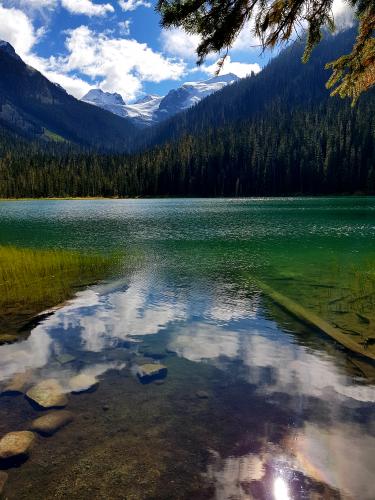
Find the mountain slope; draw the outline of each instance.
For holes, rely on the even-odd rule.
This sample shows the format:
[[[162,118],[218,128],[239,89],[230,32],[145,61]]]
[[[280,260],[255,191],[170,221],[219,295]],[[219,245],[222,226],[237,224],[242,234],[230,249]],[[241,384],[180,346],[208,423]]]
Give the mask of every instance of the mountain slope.
[[[327,36],[313,52],[311,59],[307,64],[302,64],[301,60],[304,48],[304,41],[297,42],[285,49],[276,57],[257,75],[245,78],[211,95],[192,108],[170,119],[154,128],[142,137],[138,145],[139,149],[149,146],[175,140],[187,133],[196,134],[204,133],[205,129],[238,123],[244,120],[263,118],[276,108],[287,112],[293,109],[300,108],[308,109],[319,103],[326,102],[331,99],[325,85],[330,73],[325,68],[326,63],[351,50],[356,31],[352,29],[340,33],[334,36]]]
[[[193,106],[211,94],[220,90],[224,87],[233,83],[238,80],[238,77],[232,73],[215,77],[205,81],[199,82],[186,82],[181,87],[172,90],[164,97],[148,95],[135,102],[134,104],[126,104],[119,94],[105,92],[99,89],[91,89],[82,99],[82,101],[95,105],[123,117],[128,117],[137,125],[141,127],[151,126],[161,122]]]
[[[0,133],[0,197],[42,196],[267,196],[375,193],[375,89],[364,94],[353,109],[349,102],[330,97],[324,85],[328,75],[323,64],[346,50],[352,42],[354,33],[350,31],[326,39],[307,65],[301,65],[300,58],[303,47],[297,44],[283,52],[258,76],[243,80],[208,97],[192,108],[154,128],[142,131],[141,138],[148,139],[138,145],[139,153],[131,155],[84,155],[70,150],[63,156],[34,150],[28,155],[28,145],[16,148],[1,156],[2,138]],[[3,149],[8,152],[8,140],[5,136]]]
[[[4,128],[22,135],[31,139],[43,139],[47,141],[70,142],[88,147],[111,150],[126,150],[136,132],[133,124],[108,112],[75,99],[59,86],[52,83],[40,73],[23,62],[10,44],[3,41],[0,45],[0,125]]]

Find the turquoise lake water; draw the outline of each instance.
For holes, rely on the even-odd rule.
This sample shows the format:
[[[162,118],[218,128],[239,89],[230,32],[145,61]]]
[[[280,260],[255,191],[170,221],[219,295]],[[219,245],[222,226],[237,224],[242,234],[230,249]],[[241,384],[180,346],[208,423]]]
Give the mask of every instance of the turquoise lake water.
[[[107,281],[80,290],[75,297],[37,325],[22,342],[0,346],[0,384],[4,388],[13,376],[27,371],[31,384],[55,378],[70,397],[66,408],[74,414],[74,421],[50,437],[38,437],[29,458],[21,464],[5,464],[9,477],[4,490],[8,499],[246,499],[340,499],[370,500],[374,498],[373,478],[375,453],[375,369],[372,361],[354,355],[330,338],[300,323],[266,296],[260,284],[264,282],[325,319],[372,350],[374,331],[375,198],[247,199],[206,199],[23,201],[0,202],[0,244],[37,248],[78,249],[84,251],[115,252],[123,260]],[[0,397],[0,436],[7,432],[28,429],[34,419],[44,413],[23,396],[5,395]],[[146,364],[165,364],[167,375],[143,384],[136,375],[140,366]],[[70,379],[83,374],[98,381],[95,390],[70,395]]]

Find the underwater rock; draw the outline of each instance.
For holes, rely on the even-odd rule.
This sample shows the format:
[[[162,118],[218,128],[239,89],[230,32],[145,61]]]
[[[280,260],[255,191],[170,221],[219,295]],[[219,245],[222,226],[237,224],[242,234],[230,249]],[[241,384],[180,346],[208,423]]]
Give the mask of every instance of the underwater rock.
[[[27,397],[38,405],[43,408],[58,408],[65,407],[68,402],[68,398],[59,382],[55,379],[48,379],[41,382],[29,389],[26,394]]]
[[[35,440],[35,433],[28,431],[21,431],[17,432],[11,432],[7,434],[0,439],[0,460],[6,460],[21,456],[27,456],[31,447]]]
[[[70,378],[69,385],[73,393],[79,393],[83,392],[94,391],[98,387],[99,383],[95,376],[88,374],[82,373]]]
[[[68,424],[73,421],[74,417],[73,413],[63,410],[61,411],[53,411],[34,420],[31,424],[30,429],[39,433],[46,436],[51,436],[60,429]]]
[[[0,471],[0,495],[1,495],[3,491],[8,478],[8,474],[4,471]]]
[[[209,393],[205,391],[201,390],[200,390],[196,392],[196,396],[200,399],[208,399],[209,397]]]
[[[4,388],[1,393],[3,395],[10,395],[23,394],[30,383],[30,378],[32,373],[30,370],[25,372],[16,374],[9,380],[7,384]]]
[[[56,359],[59,363],[63,365],[75,361],[76,358],[73,356],[69,354],[64,354],[56,356]]]
[[[0,334],[0,345],[13,343],[17,341],[20,338],[16,335],[8,334]]]
[[[137,375],[139,379],[142,383],[148,383],[158,379],[162,379],[166,377],[168,370],[166,366],[161,364],[154,364],[150,363],[148,364],[144,364],[139,366],[137,371]]]

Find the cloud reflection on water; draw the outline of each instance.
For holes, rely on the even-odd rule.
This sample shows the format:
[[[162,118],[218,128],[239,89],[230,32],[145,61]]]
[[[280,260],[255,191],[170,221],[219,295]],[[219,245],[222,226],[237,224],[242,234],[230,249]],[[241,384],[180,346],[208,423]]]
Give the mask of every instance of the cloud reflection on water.
[[[75,369],[56,364],[56,355],[75,345],[75,350],[83,354],[88,352],[100,355],[108,349],[114,349],[119,342],[136,337],[154,335],[164,331],[169,340],[167,347],[189,361],[210,363],[224,371],[239,368],[239,375],[253,387],[257,396],[265,399],[277,409],[279,394],[288,396],[283,403],[298,422],[296,430],[292,432],[294,443],[289,450],[301,468],[317,476],[324,470],[323,480],[332,486],[348,492],[355,498],[370,499],[368,485],[372,484],[368,464],[374,452],[374,438],[369,436],[358,421],[352,420],[350,430],[343,422],[347,408],[360,409],[362,404],[375,401],[375,387],[356,380],[345,371],[345,355],[338,351],[331,354],[298,343],[296,337],[281,330],[276,323],[263,317],[258,295],[246,297],[213,288],[200,293],[192,288],[187,291],[176,288],[170,289],[165,284],[134,276],[128,286],[120,286],[103,290],[99,288],[86,290],[45,320],[32,331],[28,339],[20,343],[1,347],[0,381],[8,379],[14,374],[31,368],[43,370],[43,376],[52,376],[59,379],[65,387],[69,378],[77,373]],[[216,457],[208,469],[208,477],[215,482],[218,500],[234,497],[251,498],[240,485],[251,479],[258,480],[264,466],[260,456],[251,454],[240,457]],[[96,377],[111,369],[123,368],[123,363],[105,363],[100,358],[87,362],[86,372]],[[306,405],[312,400],[316,400],[327,409],[328,418],[324,425],[317,424],[314,412],[306,416]],[[354,442],[355,458],[351,451]]]

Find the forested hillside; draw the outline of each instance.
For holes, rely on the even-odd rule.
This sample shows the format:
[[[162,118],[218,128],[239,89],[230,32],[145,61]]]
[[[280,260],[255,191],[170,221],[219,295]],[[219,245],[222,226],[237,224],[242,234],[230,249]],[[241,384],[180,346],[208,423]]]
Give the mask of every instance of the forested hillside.
[[[301,63],[304,47],[304,41],[297,42],[285,49],[276,57],[257,75],[243,79],[211,95],[196,106],[160,125],[140,137],[141,147],[152,144],[159,144],[172,141],[187,133],[194,134],[201,134],[207,128],[218,127],[250,120],[263,119],[273,114],[276,110],[280,113],[287,113],[293,109],[303,110],[313,110],[318,105],[332,100],[325,86],[329,73],[324,64],[351,50],[356,30],[350,29],[333,36],[327,34],[325,39],[317,46],[307,64]],[[348,101],[341,101],[337,97],[333,99],[340,101],[340,106],[348,107]],[[367,95],[363,98],[368,99]]]
[[[317,106],[314,112],[306,111],[276,112],[267,119],[216,129],[208,129],[205,134],[198,136],[186,135],[177,143],[169,144],[135,156],[109,155],[78,155],[74,152],[56,155],[49,153],[38,154],[26,157],[21,153],[9,153],[0,160],[0,197],[36,196],[155,196],[159,195],[224,196],[319,194],[352,193],[375,193],[375,100],[373,96],[353,109],[343,107],[336,101]]]
[[[324,64],[350,45],[353,35],[350,31],[328,39],[319,48],[308,65],[300,65],[301,45],[290,47],[275,59],[261,74],[239,82],[209,97],[191,110],[174,118],[157,129],[146,140],[156,144],[148,150],[132,155],[88,153],[57,145],[42,149],[34,142],[31,155],[26,141],[9,141],[6,137],[0,138],[0,197],[77,196],[255,196],[312,194],[375,193],[375,92],[367,92],[353,109],[347,101],[330,97],[324,86],[326,79]]]

